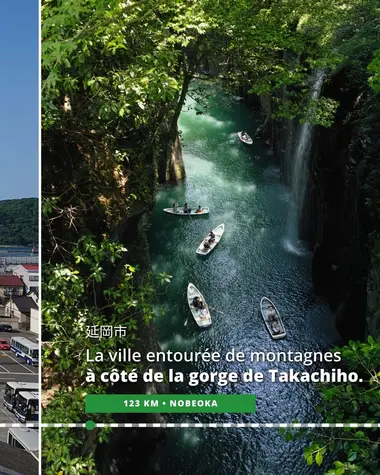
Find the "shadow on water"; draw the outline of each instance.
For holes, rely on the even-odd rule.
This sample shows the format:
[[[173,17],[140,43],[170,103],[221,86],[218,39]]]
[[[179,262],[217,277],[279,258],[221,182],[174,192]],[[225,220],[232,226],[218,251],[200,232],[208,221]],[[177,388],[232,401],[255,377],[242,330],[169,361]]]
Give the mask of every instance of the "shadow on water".
[[[179,126],[183,133],[183,149],[187,179],[176,185],[162,187],[158,194],[149,232],[152,265],[155,272],[165,271],[173,276],[169,289],[159,302],[165,309],[165,314],[156,318],[160,344],[163,350],[190,351],[217,351],[224,355],[233,348],[248,355],[252,351],[272,352],[323,351],[339,341],[329,309],[313,292],[310,276],[310,254],[293,251],[286,243],[288,210],[291,203],[289,192],[280,182],[280,171],[274,157],[267,157],[265,147],[257,141],[250,147],[241,143],[235,132],[244,129],[252,135],[259,120],[252,120],[250,111],[241,103],[234,103],[227,109],[222,108],[221,92],[215,91],[215,105],[205,115],[196,115],[194,110],[182,113]],[[318,475],[323,473],[322,467],[307,467],[302,457],[303,441],[285,442],[276,429],[169,429],[154,459],[156,473],[191,475],[246,475]],[[300,363],[248,362],[181,363],[176,365],[175,370],[187,374],[193,371],[243,372],[250,368],[265,373],[264,382],[219,386],[212,382],[189,387],[187,382],[173,384],[172,391],[177,393],[228,394],[257,394],[257,410],[256,414],[204,414],[170,415],[170,420],[177,422],[290,422],[297,418],[301,422],[316,422],[320,420],[315,408],[319,400],[315,386],[307,383],[272,383],[267,376],[268,369],[308,371],[319,368],[318,364],[305,367]],[[186,290],[188,282],[193,282],[201,291],[211,309],[213,325],[200,333],[187,307]],[[260,298],[266,295],[275,303],[281,315],[288,335],[286,339],[275,341],[270,338],[259,311]],[[210,214],[206,217],[189,219],[165,215],[161,210],[175,202],[210,207]],[[225,232],[218,246],[206,257],[198,256],[196,250],[204,236],[221,223],[225,223]]]

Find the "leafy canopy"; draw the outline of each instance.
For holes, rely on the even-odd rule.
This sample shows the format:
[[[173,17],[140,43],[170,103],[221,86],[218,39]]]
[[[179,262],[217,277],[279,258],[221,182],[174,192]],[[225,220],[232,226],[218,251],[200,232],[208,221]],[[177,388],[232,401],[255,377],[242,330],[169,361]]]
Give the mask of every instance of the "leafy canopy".
[[[343,428],[304,430],[285,433],[286,440],[290,441],[295,437],[306,436],[310,443],[304,452],[305,460],[308,465],[316,464],[321,466],[330,451],[328,458],[331,462],[331,454],[335,460],[331,463],[332,467],[324,473],[331,475],[357,474],[364,475],[377,475],[380,470],[380,441],[378,427],[364,428],[363,424],[370,423],[374,424],[378,423],[380,416],[380,341],[376,341],[369,335],[367,342],[356,342],[352,341],[341,349],[337,348],[332,351],[341,351],[346,370],[358,373],[363,382],[320,385],[320,390],[323,401],[319,409],[325,421],[333,423],[354,423],[361,424],[360,428],[347,427]]]

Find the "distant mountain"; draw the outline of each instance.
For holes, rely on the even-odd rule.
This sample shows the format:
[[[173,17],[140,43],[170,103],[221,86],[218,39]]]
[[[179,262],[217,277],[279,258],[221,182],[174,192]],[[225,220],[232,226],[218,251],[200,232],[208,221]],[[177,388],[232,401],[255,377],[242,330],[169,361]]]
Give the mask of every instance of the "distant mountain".
[[[23,199],[0,200],[0,245],[9,245],[30,246],[38,242],[38,198],[25,198]]]

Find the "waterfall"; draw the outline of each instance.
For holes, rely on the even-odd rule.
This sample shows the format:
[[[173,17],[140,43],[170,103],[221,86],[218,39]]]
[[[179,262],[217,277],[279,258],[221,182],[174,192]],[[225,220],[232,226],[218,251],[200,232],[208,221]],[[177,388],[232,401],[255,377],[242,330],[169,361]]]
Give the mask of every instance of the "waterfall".
[[[290,208],[288,224],[288,244],[296,251],[299,247],[299,232],[298,228],[304,202],[306,187],[308,180],[308,161],[310,150],[313,129],[313,125],[308,122],[299,125],[294,146],[293,151],[290,155],[290,167],[291,165],[290,183],[293,201]],[[324,75],[324,71],[317,71],[313,79],[310,92],[310,98],[312,102],[318,99],[323,85]],[[313,105],[312,104],[309,112],[313,112]]]

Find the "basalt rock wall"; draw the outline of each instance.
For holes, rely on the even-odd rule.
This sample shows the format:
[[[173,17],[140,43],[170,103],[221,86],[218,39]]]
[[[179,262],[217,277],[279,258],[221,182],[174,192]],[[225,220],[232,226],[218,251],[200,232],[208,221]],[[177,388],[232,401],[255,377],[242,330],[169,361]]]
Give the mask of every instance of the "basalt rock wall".
[[[307,185],[299,225],[300,238],[307,242],[312,253],[311,273],[316,293],[325,298],[335,312],[337,328],[345,339],[363,339],[369,331],[373,335],[380,334],[380,314],[379,254],[376,249],[380,247],[376,231],[380,229],[380,218],[376,203],[380,202],[380,140],[378,134],[380,127],[380,113],[373,94],[365,82],[353,82],[350,69],[344,69],[325,81],[321,95],[337,100],[339,107],[332,127],[314,127],[309,148]],[[260,98],[263,117],[263,126],[259,132],[264,139],[272,141],[275,154],[280,162],[283,181],[289,186],[299,123],[291,120],[270,120],[271,111],[266,98]]]
[[[98,469],[102,475],[117,474],[123,474],[135,467],[140,466],[139,474],[150,473],[150,460],[154,455],[157,445],[164,435],[164,428],[148,428],[146,429],[114,429],[111,434],[109,442],[99,445],[96,449],[96,457]],[[115,232],[114,238],[123,244],[128,250],[125,256],[117,267],[108,270],[108,276],[107,287],[111,287],[117,284],[121,270],[126,263],[133,265],[139,264],[139,275],[138,279],[143,280],[151,268],[147,235],[147,228],[149,217],[147,210],[142,210],[138,213],[127,217]],[[142,315],[138,319],[138,333],[134,350],[139,352],[144,356],[148,352],[155,352],[160,351],[155,325],[144,323]],[[169,383],[148,383],[140,382],[135,384],[119,383],[114,385],[109,392],[113,394],[162,394],[169,393]],[[153,413],[149,414],[113,414],[115,422],[123,423],[127,422],[164,423],[168,420],[165,415]],[[164,367],[158,363],[150,367],[155,371],[164,372]]]
[[[329,128],[318,127],[315,131],[313,145],[309,163],[309,177],[301,223],[301,238],[308,241],[313,251],[312,264],[312,277],[316,292],[325,297],[336,314],[336,324],[343,337],[351,339],[365,338],[366,329],[367,278],[369,269],[368,226],[368,212],[365,206],[364,182],[358,171],[367,158],[360,146],[362,132],[355,122],[362,106],[359,89],[348,87],[344,69],[331,79],[324,89],[323,94],[339,101],[339,107],[333,126]]]

